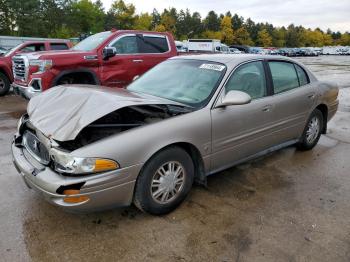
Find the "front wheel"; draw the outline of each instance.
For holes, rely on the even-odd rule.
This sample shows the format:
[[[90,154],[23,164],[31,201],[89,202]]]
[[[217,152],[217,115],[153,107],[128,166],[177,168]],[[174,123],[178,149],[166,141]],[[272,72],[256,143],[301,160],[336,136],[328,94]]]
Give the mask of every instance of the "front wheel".
[[[302,136],[299,143],[297,144],[297,148],[301,150],[311,150],[318,142],[320,138],[323,128],[323,115],[321,111],[317,109],[315,109],[310,116],[307,123]]]
[[[0,96],[4,96],[5,95],[9,92],[10,88],[10,82],[7,76],[4,74],[0,72]]]
[[[141,172],[137,180],[134,197],[134,204],[142,211],[155,215],[162,215],[170,212],[180,205],[187,195],[192,187],[194,176],[194,166],[191,158],[186,151],[178,147],[170,147],[159,152],[146,163]]]

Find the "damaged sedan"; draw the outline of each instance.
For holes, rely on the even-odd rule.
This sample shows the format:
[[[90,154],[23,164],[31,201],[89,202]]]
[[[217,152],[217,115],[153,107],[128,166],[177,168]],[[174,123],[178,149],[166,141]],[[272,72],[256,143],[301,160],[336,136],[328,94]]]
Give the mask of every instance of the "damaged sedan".
[[[195,181],[205,185],[207,176],[211,174],[286,146],[295,145],[302,150],[312,149],[327,129],[327,123],[334,115],[338,106],[338,87],[331,83],[321,82],[304,66],[288,58],[272,56],[237,55],[197,55],[171,58],[155,67],[124,89],[117,89],[76,85],[66,85],[55,87],[32,99],[29,103],[26,114],[20,119],[12,146],[12,150],[15,166],[28,187],[37,190],[51,203],[71,212],[86,212],[134,204],[140,209],[151,214],[160,215],[174,210],[186,197]]]

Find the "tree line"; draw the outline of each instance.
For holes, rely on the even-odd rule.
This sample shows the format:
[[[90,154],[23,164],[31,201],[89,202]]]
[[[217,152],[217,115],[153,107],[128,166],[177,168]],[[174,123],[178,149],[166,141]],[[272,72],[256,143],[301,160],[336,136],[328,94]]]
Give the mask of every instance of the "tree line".
[[[114,28],[119,29],[130,29],[164,31],[172,32],[176,39],[182,40],[190,38],[202,38],[219,39],[229,45],[233,44],[268,47],[272,46],[281,47],[319,46],[338,45],[350,45],[350,33],[333,32],[330,28],[325,32],[318,28],[312,29],[291,24],[287,27],[276,27],[268,23],[256,23],[250,18],[245,19],[237,14],[233,14],[229,11],[224,14],[218,14],[214,11],[210,11],[205,17],[201,17],[200,13],[187,10],[178,10],[174,8],[164,9],[161,13],[155,8],[152,13],[143,13],[137,14],[135,5],[126,3],[122,0],[117,0],[113,2],[109,10],[105,10],[101,0],[27,0],[23,1],[13,0],[0,0],[0,35],[43,37],[65,38],[76,37],[82,34],[91,34]]]

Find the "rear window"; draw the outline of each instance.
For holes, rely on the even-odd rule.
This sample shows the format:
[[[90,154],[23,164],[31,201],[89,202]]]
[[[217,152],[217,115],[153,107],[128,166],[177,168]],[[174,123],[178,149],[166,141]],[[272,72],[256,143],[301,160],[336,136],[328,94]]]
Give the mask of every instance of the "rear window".
[[[168,51],[169,51],[168,41],[167,41],[166,37],[160,36],[142,36],[144,37],[140,37],[140,43],[139,41],[140,48],[140,52],[143,53],[164,53]]]
[[[65,43],[50,43],[51,50],[68,50],[69,48],[67,44]]]
[[[300,86],[301,86],[305,85],[309,83],[309,79],[305,71],[299,66],[295,64],[295,66],[299,80]]]
[[[274,93],[276,94],[284,92],[299,87],[299,82],[297,74],[295,69],[293,63],[284,62],[280,62],[272,61],[274,62],[269,62],[270,69],[271,71],[274,89]]]

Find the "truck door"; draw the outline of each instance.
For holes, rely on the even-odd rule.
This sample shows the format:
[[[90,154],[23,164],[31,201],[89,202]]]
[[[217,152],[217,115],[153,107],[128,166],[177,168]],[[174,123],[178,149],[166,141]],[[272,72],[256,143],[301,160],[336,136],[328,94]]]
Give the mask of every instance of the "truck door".
[[[140,60],[140,75],[144,73],[159,63],[171,57],[171,48],[168,40],[165,35],[151,34],[145,34],[141,35],[137,35],[140,52],[143,55],[142,62]]]
[[[142,71],[143,56],[140,52],[137,38],[135,34],[126,34],[124,35],[120,35],[107,46],[116,47],[117,54],[113,57],[110,57],[108,60],[102,61],[101,72],[101,76],[102,84],[107,86],[114,87],[119,87],[121,88],[126,86],[132,81],[135,76],[139,75]]]

